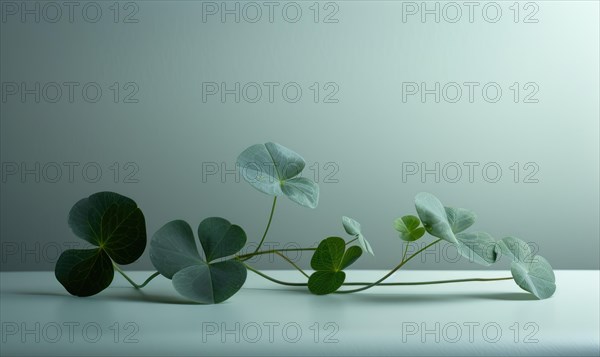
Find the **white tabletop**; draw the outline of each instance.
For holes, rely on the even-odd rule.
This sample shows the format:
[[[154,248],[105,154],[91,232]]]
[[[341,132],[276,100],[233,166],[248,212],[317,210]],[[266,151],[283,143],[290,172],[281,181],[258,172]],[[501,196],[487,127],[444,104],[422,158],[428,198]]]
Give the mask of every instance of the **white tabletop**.
[[[314,296],[301,287],[281,287],[250,273],[244,288],[229,300],[217,305],[192,304],[178,296],[167,279],[159,276],[142,291],[136,291],[118,274],[109,289],[93,297],[81,298],[70,296],[55,279],[53,272],[1,272],[0,308],[2,327],[1,355],[50,355],[54,356],[121,355],[222,355],[226,356],[257,355],[297,356],[318,355],[599,355],[599,287],[600,275],[598,271],[568,271],[556,271],[557,291],[552,298],[540,301],[517,287],[513,281],[477,282],[424,286],[378,287],[361,293]],[[505,271],[405,271],[394,275],[389,281],[408,281],[511,276]],[[373,280],[383,275],[383,271],[349,271],[347,281]],[[296,271],[269,271],[271,275],[284,279],[302,281]],[[140,283],[150,272],[131,272],[131,276]]]

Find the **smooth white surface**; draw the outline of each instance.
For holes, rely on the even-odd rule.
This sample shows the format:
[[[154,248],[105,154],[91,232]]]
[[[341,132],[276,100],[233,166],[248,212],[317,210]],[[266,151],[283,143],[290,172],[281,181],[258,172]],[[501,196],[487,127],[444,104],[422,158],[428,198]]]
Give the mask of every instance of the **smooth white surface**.
[[[556,271],[558,290],[551,299],[539,301],[520,289],[513,281],[479,282],[422,286],[380,287],[356,294],[313,296],[304,288],[284,287],[271,283],[250,272],[245,287],[236,295],[220,305],[203,305],[191,304],[178,296],[167,279],[159,276],[141,291],[135,291],[118,273],[110,287],[95,297],[81,298],[70,296],[56,280],[52,272],[5,272],[0,274],[1,282],[0,308],[2,325],[1,355],[54,355],[58,356],[113,355],[227,355],[276,355],[280,356],[329,355],[599,355],[599,287],[600,275],[598,271]],[[408,281],[511,276],[505,271],[405,271],[394,275],[389,281]],[[383,271],[349,271],[347,281],[375,280],[382,275]],[[269,271],[271,275],[282,279],[300,281],[302,277],[295,271]],[[143,281],[151,272],[133,272],[129,275],[139,282]]]

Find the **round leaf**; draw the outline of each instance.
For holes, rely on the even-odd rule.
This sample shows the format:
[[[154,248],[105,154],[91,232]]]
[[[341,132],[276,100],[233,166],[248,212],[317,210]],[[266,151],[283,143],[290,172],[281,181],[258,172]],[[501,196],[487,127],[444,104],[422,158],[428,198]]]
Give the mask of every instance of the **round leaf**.
[[[520,239],[512,236],[509,236],[504,238],[497,242],[496,251],[498,255],[505,255],[513,261],[529,262],[532,254],[531,250],[528,244]]]
[[[422,237],[425,233],[425,229],[423,227],[419,227],[421,222],[417,216],[408,215],[398,218],[394,222],[394,227],[399,233],[400,238],[405,241],[413,241],[417,240]]]
[[[146,245],[146,233],[145,222],[143,214],[139,208],[126,205],[122,205],[113,204],[106,211],[102,218],[102,225],[100,239],[100,247],[104,249],[113,261],[119,264],[130,264],[137,260],[144,252]]]
[[[411,215],[407,215],[402,217],[395,220],[394,223],[395,229],[399,231],[400,232],[409,232],[414,230],[419,227],[420,223],[420,221],[418,217]]]
[[[245,150],[238,156],[237,163],[244,179],[259,191],[271,195],[278,196],[284,194],[293,201],[303,206],[314,208],[318,205],[319,193],[318,185],[313,181],[307,178],[297,177],[305,167],[305,162],[303,158],[293,151],[283,146],[276,143],[269,142],[265,144],[257,144],[250,147]]]
[[[417,212],[425,228],[429,234],[455,244],[457,243],[457,240],[448,221],[444,207],[440,201],[433,195],[425,192],[421,192],[415,196],[415,204]]]
[[[105,191],[96,193],[86,198],[80,200],[70,209],[68,220],[68,224],[76,236],[83,239],[96,246],[100,245],[99,238],[101,218],[104,212],[113,204],[137,207],[134,201],[126,197],[113,192],[109,192]],[[91,220],[89,216],[93,213],[96,217],[101,216],[97,219]]]
[[[281,195],[280,182],[296,176],[305,168],[305,160],[299,155],[293,151],[279,144],[270,142],[265,144],[257,144],[249,147],[238,156],[237,163],[242,173],[243,178],[255,188],[264,193],[271,195]]]
[[[173,275],[184,268],[197,264],[204,263],[199,254],[194,239],[193,231],[187,222],[180,220],[176,220],[168,223],[162,227],[152,236],[150,244],[150,259],[155,268],[164,276],[169,279],[172,279]]]
[[[68,222],[70,227],[77,236],[106,251],[112,260],[119,264],[129,264],[135,261],[143,254],[146,244],[146,228],[143,214],[134,201],[124,196],[111,192],[99,192],[77,202],[70,211]]]
[[[551,297],[554,293],[556,289],[555,280],[555,276],[551,266],[546,259],[536,254],[529,263],[517,261],[513,262],[511,266],[511,273],[516,283],[523,289],[533,294],[539,299],[545,299]]]
[[[313,181],[307,178],[301,177],[298,177],[290,179],[281,182],[281,188],[283,193],[291,200],[303,206],[311,208],[316,208],[319,200],[319,186]]]
[[[320,242],[320,243],[315,251],[311,260],[311,267],[315,270],[336,271],[340,270],[340,266],[345,252],[345,243],[343,239],[339,237],[329,237]]]
[[[346,250],[345,249],[345,243],[343,239],[339,237],[329,237],[321,242],[315,251],[311,260],[311,266],[314,270],[319,271],[338,272],[353,264],[362,254],[362,249],[357,246],[353,246]]]
[[[187,267],[178,272],[174,275],[172,280],[174,288],[183,296],[197,302],[210,304],[223,302],[235,294],[243,285],[247,276],[247,269],[238,261],[229,260],[227,261],[210,264],[203,263]]]
[[[528,244],[522,240],[515,237],[505,237],[497,243],[495,252],[505,254],[512,259],[511,268],[511,272],[514,279],[518,286],[527,291],[533,294],[540,299],[544,299],[552,296],[556,289],[555,278],[551,265],[542,257],[538,255],[533,255]]]
[[[94,295],[100,292],[110,285],[114,276],[114,272],[111,260],[107,254],[101,249],[71,249],[63,252],[60,256],[55,267],[55,275],[57,279],[65,288],[72,295],[83,297]]]
[[[361,227],[360,223],[350,217],[344,216],[342,218],[342,223],[344,228],[346,232],[347,233],[352,236],[355,236],[361,233]]]
[[[198,228],[198,234],[206,259],[209,263],[213,260],[231,255],[236,253],[243,248],[246,242],[246,235],[242,228],[236,225],[232,225],[228,220],[218,217],[213,217],[202,220]]]
[[[366,251],[372,255],[374,255],[373,249],[362,233],[356,236],[358,240],[359,244],[362,248],[362,249]]]
[[[203,303],[218,303],[227,299],[238,291],[245,281],[247,273],[246,268],[238,261],[230,260],[209,264],[200,257],[194,241],[194,237],[191,227],[184,221],[179,220],[166,223],[151,239],[150,252],[151,260],[159,272],[166,277],[171,279],[176,290],[182,295],[192,300]],[[204,220],[200,223],[198,231],[201,244],[206,256],[209,261],[236,253],[242,248],[246,241],[246,236],[243,230],[239,227],[222,218],[212,217]]]
[[[359,259],[362,254],[362,249],[358,246],[352,246],[346,251],[340,264],[340,269],[342,270],[346,268],[355,262],[355,261]]]
[[[318,295],[322,295],[329,294],[334,292],[341,287],[345,279],[346,274],[342,271],[333,272],[331,271],[317,271],[310,276],[308,282],[308,287],[311,293]]]
[[[368,241],[364,236],[361,231],[361,227],[360,223],[353,219],[344,215],[342,218],[342,222],[344,229],[348,234],[357,238],[358,242],[362,249],[366,251],[372,255],[374,255],[373,249]]]
[[[456,245],[459,253],[463,256],[474,262],[486,266],[488,266],[497,261],[496,242],[490,234],[483,232],[463,232],[456,235],[458,242]]]
[[[461,208],[445,207],[446,216],[453,232],[456,233],[462,232],[474,224],[476,217],[475,213],[469,210]]]

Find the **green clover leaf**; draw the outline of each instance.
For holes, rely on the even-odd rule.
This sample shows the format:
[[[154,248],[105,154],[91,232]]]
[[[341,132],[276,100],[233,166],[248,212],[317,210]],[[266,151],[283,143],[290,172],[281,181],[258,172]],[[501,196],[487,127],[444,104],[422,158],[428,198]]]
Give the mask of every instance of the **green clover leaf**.
[[[353,219],[346,216],[342,216],[342,222],[343,226],[346,232],[357,239],[359,244],[362,248],[362,249],[366,251],[372,255],[374,255],[373,249],[362,233],[360,223]]]
[[[187,222],[180,220],[172,221],[166,224],[153,235],[150,245],[150,257],[153,264],[160,274],[172,280],[174,288],[183,296],[197,302],[209,304],[223,302],[235,294],[243,285],[246,279],[247,271],[243,264],[233,259],[215,262],[216,259],[223,258],[237,253],[246,244],[246,235],[242,228],[222,218],[212,217],[202,221],[198,228],[198,237],[205,259],[201,257],[197,249],[192,229]]]
[[[539,299],[545,299],[551,297],[556,290],[555,277],[551,266],[547,260],[541,256],[537,255],[533,255],[528,245],[523,241],[514,237],[506,237],[498,241],[496,248],[498,254],[504,254],[512,259],[511,268],[511,272],[514,279],[518,286],[534,295]]]
[[[146,245],[146,231],[145,220],[142,212],[134,201],[124,196],[111,192],[99,192],[77,202],[70,211],[68,221],[69,226],[78,237],[97,247],[90,249],[70,249],[62,253],[55,266],[55,276],[70,294],[78,296],[89,296],[97,294],[110,285],[114,276],[113,262],[125,265],[135,262],[143,253]]]
[[[471,226],[475,223],[476,217],[475,213],[469,210],[461,208],[448,207],[444,207],[446,214],[447,219],[453,233],[458,233],[462,232]]]
[[[476,216],[473,212],[462,208],[444,207],[440,201],[432,194],[423,192],[418,194],[415,199],[415,204],[420,218],[424,226],[428,233],[434,236],[445,240],[455,245],[459,253],[470,260],[482,265],[489,266],[497,260],[497,256],[495,248],[495,241],[490,234],[483,232],[464,232],[464,230],[474,224]]]
[[[305,166],[305,161],[299,154],[277,143],[268,142],[264,144],[257,144],[249,147],[238,156],[237,163],[243,178],[251,185],[258,190],[269,195],[277,196],[284,195],[294,202],[310,208],[316,208],[319,200],[319,186],[313,181],[304,177],[299,177]]]
[[[400,218],[397,218],[394,222],[394,228],[400,233],[399,235],[402,240],[410,242],[415,241],[422,237],[425,233],[425,228],[420,226],[421,222],[418,217],[411,215],[407,215]]]
[[[354,263],[362,254],[362,250],[359,246],[355,246],[345,249],[346,243],[341,237],[330,237],[323,240],[316,249],[311,260],[311,266],[315,271],[310,277],[308,283],[308,288],[313,294],[320,295],[328,294],[336,291],[344,282],[346,275],[342,270]]]
[[[420,219],[423,223],[425,230],[430,234],[454,244],[458,243],[447,216],[446,211],[443,205],[433,194],[422,192],[415,196],[415,206]]]

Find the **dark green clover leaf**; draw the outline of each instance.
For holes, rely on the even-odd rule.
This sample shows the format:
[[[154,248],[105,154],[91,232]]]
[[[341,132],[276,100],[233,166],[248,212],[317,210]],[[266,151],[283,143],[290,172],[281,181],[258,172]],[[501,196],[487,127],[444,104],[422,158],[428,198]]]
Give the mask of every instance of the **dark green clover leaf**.
[[[100,292],[110,285],[114,276],[113,261],[119,264],[126,265],[134,262],[143,254],[146,244],[146,228],[143,214],[134,201],[124,196],[111,192],[99,192],[77,202],[70,211],[68,221],[69,226],[76,235],[98,248],[88,249],[73,249],[63,252],[56,263],[55,274],[57,279],[70,294],[78,296],[90,296]]]
[[[422,237],[425,233],[425,227],[420,227],[421,223],[418,217],[412,215],[409,215],[398,218],[394,221],[394,227],[399,233],[400,238],[405,241],[415,241]]]
[[[247,270],[239,261],[231,259],[222,261],[213,262],[217,259],[233,255],[241,249],[246,242],[246,235],[242,228],[222,218],[212,217],[202,221],[198,228],[198,237],[206,260],[200,256],[191,227],[185,221],[177,220],[167,223],[153,235],[150,245],[150,258],[156,269],[165,277],[172,280],[173,286],[183,296],[197,302],[210,304],[223,302],[235,294],[242,286],[246,280]]]
[[[353,219],[345,216],[342,216],[342,223],[345,230],[348,234],[354,237],[358,240],[359,244],[362,248],[362,249],[366,251],[372,255],[374,255],[374,253],[371,246],[362,233],[360,223]]]
[[[345,249],[345,241],[339,237],[329,237],[322,241],[316,249],[311,261],[311,267],[316,271],[310,277],[308,283],[308,288],[313,294],[320,295],[328,294],[336,291],[344,282],[346,275],[342,270],[354,263],[362,254],[362,250],[359,246],[355,246]]]
[[[514,279],[518,286],[534,295],[539,299],[545,299],[551,297],[554,293],[556,289],[555,278],[552,267],[546,259],[538,255],[533,255],[528,245],[523,241],[514,237],[506,237],[499,241],[496,248],[498,254],[504,254],[512,259],[511,268],[511,272]]]
[[[62,253],[55,267],[55,275],[57,279],[67,290],[70,294],[83,297],[94,295],[100,292],[110,285],[114,276],[114,272],[111,260],[106,252],[99,248],[97,249],[71,249]]]
[[[299,177],[305,166],[305,161],[300,155],[289,149],[276,143],[271,142],[264,144],[257,144],[249,147],[238,156],[237,163],[244,179],[258,190],[269,195],[277,196],[284,195],[293,201],[303,206],[314,208],[318,205],[319,195],[319,186],[313,181],[304,177]]]

